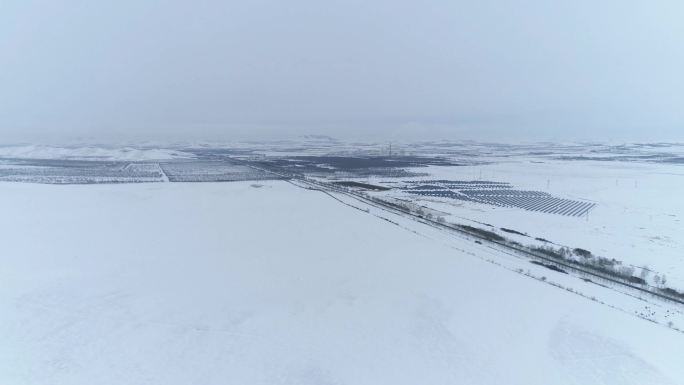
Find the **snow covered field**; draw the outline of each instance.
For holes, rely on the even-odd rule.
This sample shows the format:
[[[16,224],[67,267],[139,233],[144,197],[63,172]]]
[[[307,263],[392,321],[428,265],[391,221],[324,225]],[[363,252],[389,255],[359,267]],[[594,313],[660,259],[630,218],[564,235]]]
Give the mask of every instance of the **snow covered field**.
[[[142,161],[157,160],[180,159],[191,158],[192,154],[185,153],[181,151],[158,148],[109,147],[95,146],[77,146],[63,147],[40,145],[10,145],[6,146],[0,146],[0,158],[21,159],[46,159],[91,160],[114,161]]]
[[[679,197],[684,190],[684,166],[675,164],[635,162],[555,160],[524,157],[514,157],[484,165],[453,167],[429,167],[427,179],[472,180],[487,180],[510,183],[521,189],[547,192],[557,197],[593,202],[597,204],[586,217],[572,217],[473,203],[450,199],[425,198],[414,195],[400,194],[447,214],[447,220],[466,223],[472,220],[527,233],[532,237],[540,237],[559,244],[587,249],[598,255],[619,260],[639,267],[646,266],[653,270],[651,277],[664,274],[672,287],[684,290],[684,200]],[[382,184],[382,177],[369,181]],[[379,194],[397,196],[395,191]]]
[[[411,231],[345,205],[319,192],[301,189],[282,181],[190,184],[72,185],[68,186],[0,183],[0,232],[2,239],[0,266],[0,383],[5,384],[402,384],[681,384],[684,380],[684,335],[486,262],[462,251],[478,245],[451,246],[435,236]]]

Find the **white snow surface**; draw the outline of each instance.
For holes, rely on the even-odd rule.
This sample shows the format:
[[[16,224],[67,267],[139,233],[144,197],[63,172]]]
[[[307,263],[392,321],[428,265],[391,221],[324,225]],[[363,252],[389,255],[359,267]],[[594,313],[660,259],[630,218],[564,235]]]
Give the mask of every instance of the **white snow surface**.
[[[670,286],[684,291],[684,200],[679,197],[684,189],[684,166],[650,163],[546,160],[542,162],[534,159],[516,158],[510,160],[475,166],[418,168],[413,171],[430,173],[425,179],[473,180],[487,180],[510,183],[518,189],[550,192],[555,197],[593,202],[595,206],[586,217],[573,217],[528,211],[519,208],[499,207],[450,199],[428,198],[392,190],[374,195],[395,196],[412,200],[435,210],[449,221],[468,224],[473,221],[516,230],[529,234],[531,239],[515,239],[526,244],[539,237],[573,248],[580,247],[607,258],[614,258],[628,265],[649,267],[656,274],[666,275]],[[375,178],[367,180],[371,183],[383,184],[386,178]]]
[[[219,184],[47,185],[0,183],[0,232],[3,236],[0,269],[0,384],[117,384],[540,384],[683,384],[684,335],[677,332],[504,269],[442,243],[344,205],[319,192],[300,189],[284,182],[260,182],[260,189],[240,182]]]
[[[192,154],[170,149],[156,148],[112,147],[99,147],[95,146],[73,147],[62,147],[39,145],[23,145],[21,146],[0,146],[0,158],[29,159],[56,159],[89,160],[128,161],[162,160],[184,158],[191,158]]]

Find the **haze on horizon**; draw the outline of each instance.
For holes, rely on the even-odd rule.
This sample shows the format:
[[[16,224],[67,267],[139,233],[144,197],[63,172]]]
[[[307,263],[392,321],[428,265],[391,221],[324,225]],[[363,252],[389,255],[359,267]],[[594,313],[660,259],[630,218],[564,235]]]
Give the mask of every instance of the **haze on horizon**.
[[[529,140],[684,140],[684,3],[680,1],[578,1],[568,2],[484,0],[476,2],[431,0],[420,2],[390,0],[366,1],[263,0],[245,1],[164,1],[6,0],[0,3],[0,136],[6,140],[45,140],[83,136],[91,138],[279,138],[304,134],[322,134],[343,138]]]

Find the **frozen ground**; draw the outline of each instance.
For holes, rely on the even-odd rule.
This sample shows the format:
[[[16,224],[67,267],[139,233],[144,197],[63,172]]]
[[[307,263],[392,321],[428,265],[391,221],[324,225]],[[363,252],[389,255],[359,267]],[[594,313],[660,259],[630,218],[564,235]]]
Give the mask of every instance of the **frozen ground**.
[[[12,145],[10,146],[0,146],[0,158],[21,159],[82,160],[119,161],[138,161],[161,160],[191,158],[191,154],[176,150],[157,148],[110,147],[96,146],[77,146],[63,147],[40,145]]]
[[[428,171],[431,179],[472,180],[489,180],[512,183],[516,188],[548,192],[558,197],[594,202],[597,204],[586,217],[571,217],[527,211],[515,208],[504,208],[447,199],[426,199],[409,196],[428,206],[449,214],[446,219],[460,222],[477,221],[528,233],[532,237],[541,237],[560,244],[587,249],[598,255],[617,259],[636,266],[647,266],[656,273],[666,275],[671,286],[684,290],[684,201],[679,196],[684,190],[684,167],[680,165],[639,162],[590,161],[569,161],[523,157],[516,157],[482,165],[455,167],[430,167]],[[396,192],[392,191],[384,194],[396,196]]]
[[[447,241],[417,228],[403,228],[345,205],[321,193],[297,188],[285,182],[196,183],[69,186],[0,183],[0,232],[3,238],[0,270],[0,384],[11,384],[218,384],[681,384],[684,379],[684,338],[682,334],[473,257],[477,245],[463,240]]]

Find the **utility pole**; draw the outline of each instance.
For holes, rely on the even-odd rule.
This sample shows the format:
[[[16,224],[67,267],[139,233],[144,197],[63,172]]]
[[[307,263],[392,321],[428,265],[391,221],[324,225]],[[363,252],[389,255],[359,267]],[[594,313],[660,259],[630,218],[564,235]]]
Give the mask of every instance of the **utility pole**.
[[[389,146],[389,156],[391,159],[392,153],[392,144],[390,141]]]

